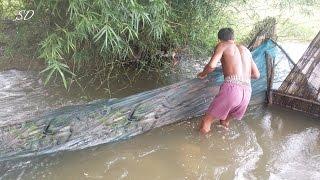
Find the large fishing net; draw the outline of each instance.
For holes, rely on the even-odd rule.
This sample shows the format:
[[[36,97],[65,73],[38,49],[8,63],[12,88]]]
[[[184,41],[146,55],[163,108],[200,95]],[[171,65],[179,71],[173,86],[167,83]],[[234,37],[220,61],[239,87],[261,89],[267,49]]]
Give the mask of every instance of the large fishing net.
[[[192,78],[163,87],[149,91],[142,92],[134,95],[119,99],[101,100],[81,105],[76,105],[65,107],[46,113],[41,116],[33,118],[22,123],[0,127],[0,161],[3,159],[21,157],[51,153],[64,150],[73,150],[85,148],[129,138],[148,131],[154,128],[159,127],[179,121],[203,115],[215,94],[218,93],[219,86],[223,81],[223,76],[221,66],[205,80],[201,80],[194,78],[197,72],[192,72]],[[278,86],[284,79],[290,71],[293,66],[290,60],[277,44],[271,40],[267,40],[252,51],[254,59],[261,73],[261,78],[252,82],[253,94],[252,100],[261,103],[264,101],[265,94],[267,87],[267,65],[266,54],[273,57],[275,74],[274,83],[274,87]],[[201,63],[207,63],[206,60]],[[204,68],[199,65],[198,68]]]

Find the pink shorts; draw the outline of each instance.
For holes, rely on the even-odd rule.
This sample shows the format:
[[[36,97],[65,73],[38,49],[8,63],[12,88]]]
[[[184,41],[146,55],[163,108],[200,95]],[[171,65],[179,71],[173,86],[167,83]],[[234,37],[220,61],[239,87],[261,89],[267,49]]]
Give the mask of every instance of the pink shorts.
[[[240,120],[243,118],[251,97],[251,86],[249,85],[243,85],[231,82],[225,82],[220,86],[220,90],[219,93],[215,97],[208,109],[207,114],[211,115],[215,118],[217,118],[221,120],[225,120],[230,114],[230,117]]]

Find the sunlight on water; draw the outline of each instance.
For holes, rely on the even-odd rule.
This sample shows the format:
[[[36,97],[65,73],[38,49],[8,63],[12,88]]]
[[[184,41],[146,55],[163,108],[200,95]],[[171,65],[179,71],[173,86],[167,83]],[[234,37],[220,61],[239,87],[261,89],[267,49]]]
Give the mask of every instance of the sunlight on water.
[[[288,136],[277,145],[276,149],[274,149],[274,157],[269,163],[273,164],[269,170],[271,173],[270,179],[277,179],[289,177],[293,175],[297,179],[303,179],[307,177],[311,179],[318,179],[320,176],[320,167],[319,158],[320,148],[319,144],[320,132],[318,128],[308,128],[303,131]]]

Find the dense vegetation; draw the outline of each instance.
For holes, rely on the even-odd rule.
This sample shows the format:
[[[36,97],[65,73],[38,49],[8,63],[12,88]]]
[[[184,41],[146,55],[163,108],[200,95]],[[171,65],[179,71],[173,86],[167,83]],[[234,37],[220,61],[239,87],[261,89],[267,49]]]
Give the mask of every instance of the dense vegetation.
[[[18,9],[34,10],[34,16],[26,21],[18,21],[18,33],[16,41],[21,46],[24,42],[26,48],[31,46],[27,44],[33,44],[33,48],[29,48],[26,52],[34,54],[37,50],[37,56],[46,61],[46,67],[42,72],[46,77],[46,84],[53,77],[60,77],[65,87],[85,75],[104,82],[118,74],[116,70],[131,67],[138,68],[138,72],[154,70],[161,71],[171,64],[171,56],[174,52],[187,51],[199,54],[205,54],[211,51],[218,29],[225,26],[231,26],[237,30],[239,40],[245,40],[254,23],[264,18],[268,15],[278,17],[281,27],[290,27],[295,22],[281,19],[286,12],[298,6],[297,11],[305,12],[306,8],[311,15],[320,5],[316,0],[300,1],[302,0],[272,1],[266,5],[264,1],[255,1],[256,4],[262,3],[268,13],[261,14],[261,10],[254,8],[251,1],[235,0],[194,0],[190,1],[178,0],[56,0],[5,0],[1,2],[0,17],[15,18]],[[270,13],[270,7],[276,9]],[[311,38],[305,35],[304,39]],[[289,34],[293,32],[283,32]]]

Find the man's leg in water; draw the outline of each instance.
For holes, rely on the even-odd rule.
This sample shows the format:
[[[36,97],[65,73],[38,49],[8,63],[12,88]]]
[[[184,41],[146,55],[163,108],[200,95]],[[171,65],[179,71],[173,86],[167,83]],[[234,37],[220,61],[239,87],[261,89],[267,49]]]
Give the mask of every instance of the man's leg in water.
[[[207,113],[206,113],[204,117],[202,119],[200,127],[200,132],[204,134],[208,133],[210,131],[211,125],[213,122],[215,118],[211,115]]]
[[[224,120],[220,120],[220,124],[223,125],[227,130],[229,128],[229,124],[231,119],[232,119],[231,115],[229,114],[227,118]]]
[[[200,132],[204,134],[208,133],[210,131],[211,127],[211,125],[216,118],[211,115],[207,113],[206,113],[201,122],[200,128]],[[224,120],[220,120],[220,124],[224,126],[227,130],[229,128],[229,124],[231,119],[232,119],[231,115],[227,115],[229,116]]]

